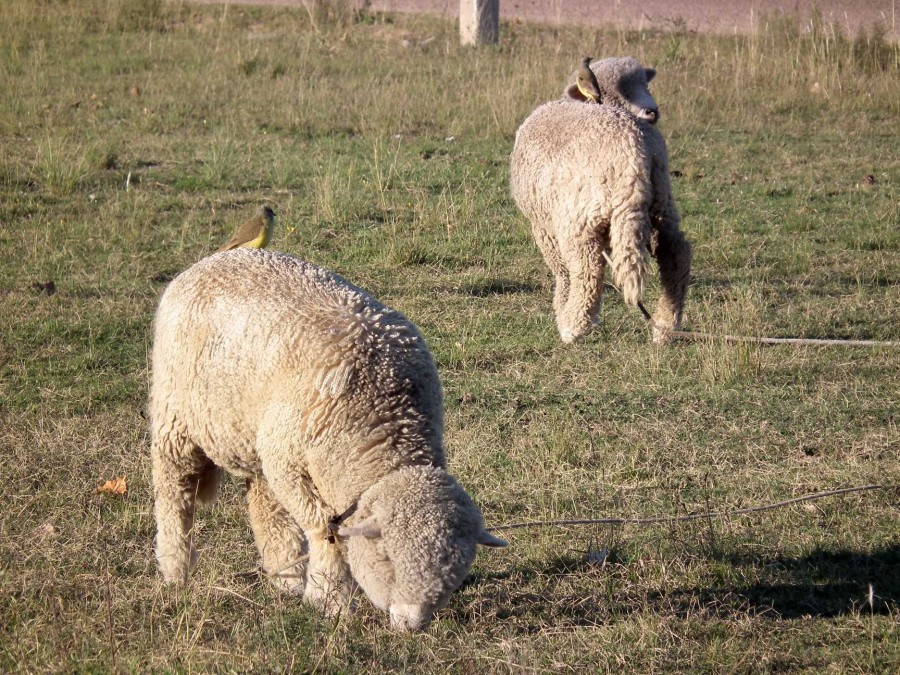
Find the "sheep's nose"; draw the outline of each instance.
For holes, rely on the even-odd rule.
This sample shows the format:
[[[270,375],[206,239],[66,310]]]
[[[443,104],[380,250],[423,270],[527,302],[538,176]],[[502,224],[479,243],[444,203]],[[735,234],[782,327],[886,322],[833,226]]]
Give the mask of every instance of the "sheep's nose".
[[[429,625],[431,618],[431,613],[423,611],[420,607],[409,605],[394,605],[390,607],[389,615],[392,629],[403,632],[411,632],[423,630]]]
[[[659,121],[660,115],[658,108],[648,108],[643,111],[642,117],[652,124],[655,124]]]

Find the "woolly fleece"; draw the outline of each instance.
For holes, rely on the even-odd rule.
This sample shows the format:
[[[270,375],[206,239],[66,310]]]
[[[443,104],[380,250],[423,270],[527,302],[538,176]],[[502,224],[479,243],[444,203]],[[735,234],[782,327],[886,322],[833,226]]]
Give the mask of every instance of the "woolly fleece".
[[[560,336],[565,343],[581,339],[592,330],[601,304],[605,266],[604,251],[611,251],[612,271],[627,303],[634,306],[642,299],[646,282],[648,256],[656,257],[660,273],[661,295],[654,317],[654,342],[666,341],[665,330],[679,328],[691,266],[691,250],[680,229],[680,217],[671,190],[666,145],[660,133],[648,122],[637,117],[610,97],[601,105],[564,98],[541,105],[519,126],[511,159],[511,192],[517,206],[531,223],[533,236],[556,279],[553,304]],[[607,59],[594,64],[602,90],[611,79],[601,70]],[[645,70],[638,65],[629,81],[642,77]]]
[[[479,542],[497,547],[506,543],[484,532],[480,511],[444,467],[442,390],[433,359],[422,336],[410,321],[341,277],[290,256],[263,250],[237,249],[207,257],[177,277],[163,294],[155,319],[150,410],[158,563],[166,581],[185,582],[196,557],[191,535],[196,497],[212,499],[219,467],[247,479],[251,526],[266,570],[287,590],[299,594],[331,614],[347,608],[355,577],[376,606],[390,613],[393,627],[406,630],[423,628],[465,578]],[[327,542],[328,520],[359,500],[358,510],[341,529],[336,543]],[[297,562],[308,547],[309,563]]]

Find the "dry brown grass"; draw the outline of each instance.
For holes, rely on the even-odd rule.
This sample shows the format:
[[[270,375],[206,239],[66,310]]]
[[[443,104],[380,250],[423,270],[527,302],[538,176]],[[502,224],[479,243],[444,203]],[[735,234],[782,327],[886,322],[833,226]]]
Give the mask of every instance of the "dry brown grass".
[[[6,2],[0,11],[0,297],[0,668],[11,671],[587,671],[894,672],[900,662],[900,528],[896,490],[831,500],[757,516],[668,526],[543,529],[510,533],[511,548],[481,554],[468,581],[424,636],[396,636],[364,600],[359,614],[330,623],[259,578],[239,482],[226,480],[221,498],[197,518],[201,561],[187,589],[163,587],[152,559],[153,521],[144,410],[151,316],[164,281],[216,247],[257,203],[273,203],[280,219],[273,246],[343,273],[415,320],[438,359],[446,393],[450,465],[493,524],[515,519],[674,513],[740,507],[840,485],[900,482],[897,351],[680,344],[654,349],[639,318],[608,291],[599,332],[583,345],[559,344],[550,311],[551,279],[507,191],[507,160],[516,126],[536,104],[555,95],[582,53],[634,55],[660,71],[654,86],[675,171],[675,190],[696,259],[686,327],[715,332],[897,339],[900,229],[899,51],[879,40],[853,41],[826,30],[809,37],[782,23],[747,38],[506,25],[498,49],[461,50],[453,26],[423,17],[310,17],[306,12],[119,0],[82,3]],[[95,487],[119,474],[129,481],[125,497],[97,495]],[[605,566],[591,565],[587,551],[610,550]],[[32,285],[51,280],[58,292],[48,296]]]

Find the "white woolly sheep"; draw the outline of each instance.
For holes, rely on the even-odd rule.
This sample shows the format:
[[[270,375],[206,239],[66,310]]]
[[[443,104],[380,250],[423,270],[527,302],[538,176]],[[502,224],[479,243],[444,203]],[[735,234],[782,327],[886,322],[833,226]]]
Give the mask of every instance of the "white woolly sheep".
[[[250,521],[264,568],[284,587],[332,614],[347,607],[354,580],[399,630],[424,628],[466,576],[478,543],[498,547],[507,543],[485,532],[480,511],[445,468],[441,385],[432,356],[417,328],[399,312],[388,308],[337,275],[285,254],[238,248],[205,258],[174,279],[163,295],[155,318],[150,411],[158,564],[166,581],[185,582],[196,559],[191,533],[196,498],[206,502],[214,496],[220,468],[247,479]],[[300,559],[308,546],[308,568]]]
[[[537,108],[518,129],[511,158],[511,195],[531,224],[534,237],[556,280],[553,302],[560,337],[568,343],[582,338],[592,330],[602,299],[606,250],[611,250],[612,272],[628,304],[634,306],[643,298],[649,252],[658,260],[662,295],[653,318],[655,342],[666,342],[666,330],[680,327],[691,262],[691,250],[680,229],[680,217],[671,192],[666,145],[661,135],[652,125],[660,115],[645,85],[655,72],[644,68],[633,59],[604,59],[591,64],[604,96],[602,103],[584,102],[574,84],[567,88],[562,99],[549,102]]]

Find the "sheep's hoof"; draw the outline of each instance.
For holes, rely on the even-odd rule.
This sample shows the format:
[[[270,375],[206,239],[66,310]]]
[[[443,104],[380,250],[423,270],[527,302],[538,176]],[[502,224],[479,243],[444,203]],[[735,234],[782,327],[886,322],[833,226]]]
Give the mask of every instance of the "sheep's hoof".
[[[656,326],[651,327],[652,343],[656,345],[667,345],[674,341],[674,337],[671,333],[672,328],[666,327],[661,328]]]
[[[311,582],[306,585],[304,600],[329,617],[335,617],[342,613],[352,613],[356,608],[356,603],[350,599],[352,589],[338,588],[324,589]]]
[[[589,321],[586,325],[579,329],[568,327],[570,326],[559,326],[559,331],[562,342],[570,344],[584,341],[585,337],[589,334],[594,326],[594,323]]]
[[[298,596],[304,595],[305,589],[305,574],[302,574],[297,577],[292,573],[289,575],[286,573],[282,575],[275,575],[270,577],[271,582],[278,591],[289,595]]]
[[[312,597],[308,592],[304,594],[304,600],[327,616],[333,618],[342,614],[353,613],[356,609],[357,603],[337,594],[332,594],[328,597],[317,596]]]
[[[182,586],[187,584],[191,572],[197,564],[199,557],[199,552],[192,546],[188,551],[182,550],[175,554],[165,555],[160,555],[157,551],[157,562],[164,581],[168,584]]]
[[[170,587],[181,588],[186,587],[188,580],[188,574],[174,574],[163,572],[162,576],[165,584]]]
[[[561,339],[563,343],[568,344],[580,343],[584,341],[586,335],[582,334],[577,334],[573,332],[568,330],[560,331]]]

